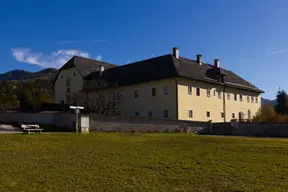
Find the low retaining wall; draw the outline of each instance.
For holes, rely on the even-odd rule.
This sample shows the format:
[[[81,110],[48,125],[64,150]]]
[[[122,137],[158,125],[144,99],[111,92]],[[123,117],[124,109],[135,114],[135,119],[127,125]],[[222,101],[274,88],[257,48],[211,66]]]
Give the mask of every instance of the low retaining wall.
[[[157,119],[132,118],[128,118],[114,117],[104,116],[90,115],[90,131],[103,132],[177,132],[196,133],[200,132],[208,126],[206,122],[202,122],[180,121],[173,120]]]
[[[220,135],[227,135],[242,136],[246,136],[267,137],[288,137],[288,124],[266,123],[213,123],[212,126],[212,132],[206,131],[207,134]]]
[[[231,126],[233,135],[246,136],[250,136],[269,137],[288,137],[288,124],[274,124],[254,123],[231,123]]]

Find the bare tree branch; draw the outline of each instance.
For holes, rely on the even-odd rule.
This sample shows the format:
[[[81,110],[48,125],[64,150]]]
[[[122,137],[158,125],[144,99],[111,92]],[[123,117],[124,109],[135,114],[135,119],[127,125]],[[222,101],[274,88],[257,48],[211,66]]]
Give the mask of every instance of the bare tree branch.
[[[111,113],[115,114],[117,110],[117,106],[123,102],[123,96],[119,91],[119,87],[117,83],[116,82],[106,81],[102,79],[98,79],[96,80],[85,80],[83,86],[83,88],[79,96],[80,103],[90,112],[96,113],[98,114],[102,114],[102,115]]]

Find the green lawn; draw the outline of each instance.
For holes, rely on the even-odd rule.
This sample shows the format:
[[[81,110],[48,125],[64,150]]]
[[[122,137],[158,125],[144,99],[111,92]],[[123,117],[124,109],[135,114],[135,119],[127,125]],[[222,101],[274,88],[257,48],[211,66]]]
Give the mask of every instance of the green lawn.
[[[163,191],[167,192],[178,191],[227,191],[231,192],[242,191],[288,191],[288,140],[282,139],[267,139],[238,137],[202,136],[183,134],[141,134],[107,133],[94,133],[89,135],[77,135],[73,134],[53,135],[0,135],[0,191],[57,191],[96,191],[137,191]]]

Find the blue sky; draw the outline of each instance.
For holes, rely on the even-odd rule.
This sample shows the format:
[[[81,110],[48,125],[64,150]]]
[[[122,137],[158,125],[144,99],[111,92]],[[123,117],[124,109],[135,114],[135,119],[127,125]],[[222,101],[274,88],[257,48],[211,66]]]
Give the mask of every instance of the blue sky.
[[[196,54],[202,54],[204,62],[213,63],[213,59],[219,58],[222,67],[229,69],[246,79],[265,91],[264,97],[273,99],[279,87],[288,90],[287,80],[288,56],[288,14],[287,10],[288,0],[243,0],[239,1],[227,0],[162,0],[147,0],[83,1],[45,0],[38,1],[2,0],[0,8],[0,54],[1,58],[0,73],[15,69],[34,71],[47,67],[59,67],[74,54],[85,56],[117,64],[123,64],[165,54],[171,53],[174,46],[179,47],[180,56],[196,59]]]

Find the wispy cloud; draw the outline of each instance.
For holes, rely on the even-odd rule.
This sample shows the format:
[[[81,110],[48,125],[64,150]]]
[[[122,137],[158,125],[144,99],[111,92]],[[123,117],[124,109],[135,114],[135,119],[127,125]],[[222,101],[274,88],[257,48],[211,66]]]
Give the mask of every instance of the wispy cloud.
[[[90,42],[95,43],[105,43],[107,41],[105,40],[93,40]]]
[[[99,55],[95,57],[95,59],[101,61],[102,59],[102,55]]]
[[[73,44],[80,43],[80,41],[58,41],[54,42],[54,44]]]
[[[267,55],[272,55],[286,52],[288,51],[288,49],[284,49],[286,50],[281,50],[273,52],[268,53]]]
[[[47,54],[45,54],[41,52],[34,52],[32,51],[28,48],[13,48],[12,50],[11,48],[12,54],[17,61],[23,62],[25,63],[38,65],[44,68],[51,67],[55,68],[59,68],[75,55],[85,57],[90,57],[93,55],[91,55],[87,52],[75,49],[66,49],[68,50],[61,49],[51,53]],[[93,57],[95,57],[99,60],[102,60],[102,55],[97,55]]]

